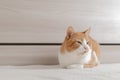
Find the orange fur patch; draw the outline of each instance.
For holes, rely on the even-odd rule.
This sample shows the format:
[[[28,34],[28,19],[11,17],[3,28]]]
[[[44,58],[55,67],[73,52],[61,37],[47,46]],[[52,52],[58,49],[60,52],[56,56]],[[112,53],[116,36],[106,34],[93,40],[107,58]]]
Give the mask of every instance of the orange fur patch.
[[[65,52],[65,51],[70,52],[74,51],[75,50],[81,46],[78,44],[77,43],[78,39],[81,43],[83,40],[83,39],[87,39],[85,40],[88,41],[88,44],[91,48],[93,52],[94,50],[99,60],[100,54],[100,47],[98,43],[93,39],[89,36],[90,29],[87,30],[83,32],[75,32],[73,28],[71,27],[69,27],[67,31],[67,34],[63,43],[61,47],[61,51],[60,49],[62,55],[63,54],[64,56]],[[87,67],[96,66],[95,62],[94,64],[95,60],[93,56],[91,57],[91,61],[87,64],[84,66]]]

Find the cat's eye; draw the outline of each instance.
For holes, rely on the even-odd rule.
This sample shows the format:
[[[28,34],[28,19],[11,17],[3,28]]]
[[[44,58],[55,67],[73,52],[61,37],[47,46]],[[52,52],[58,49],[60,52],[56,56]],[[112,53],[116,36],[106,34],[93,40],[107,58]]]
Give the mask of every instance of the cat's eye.
[[[82,44],[80,41],[77,41],[77,43]]]
[[[89,41],[87,41],[87,44],[89,44]]]

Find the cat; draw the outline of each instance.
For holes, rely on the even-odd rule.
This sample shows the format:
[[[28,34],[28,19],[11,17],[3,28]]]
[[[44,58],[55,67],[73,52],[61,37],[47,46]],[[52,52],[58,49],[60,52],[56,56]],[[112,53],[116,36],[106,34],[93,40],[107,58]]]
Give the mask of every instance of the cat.
[[[59,63],[61,67],[66,68],[91,68],[97,66],[99,63],[100,65],[99,57],[100,59],[100,45],[95,40],[91,38],[89,34],[90,32],[90,28],[82,32],[75,32],[75,31],[71,25],[67,30],[65,39],[61,46],[60,51],[60,53],[58,55]]]

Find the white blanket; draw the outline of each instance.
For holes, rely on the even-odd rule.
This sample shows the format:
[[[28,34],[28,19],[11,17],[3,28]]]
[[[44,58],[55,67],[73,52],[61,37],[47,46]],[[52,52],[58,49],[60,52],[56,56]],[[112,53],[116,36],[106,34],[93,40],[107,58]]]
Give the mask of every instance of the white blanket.
[[[51,65],[47,66],[43,65],[39,65],[23,66],[0,66],[0,80],[120,80],[120,63],[118,64],[103,64],[97,67],[88,69],[89,68],[85,69],[63,69],[61,68],[57,65]]]

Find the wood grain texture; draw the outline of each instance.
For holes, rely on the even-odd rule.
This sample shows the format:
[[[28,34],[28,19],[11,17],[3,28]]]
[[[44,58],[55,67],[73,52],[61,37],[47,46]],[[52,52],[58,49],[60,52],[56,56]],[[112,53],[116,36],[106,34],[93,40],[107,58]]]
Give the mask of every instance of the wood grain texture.
[[[103,43],[120,43],[120,17],[120,4],[119,6],[120,2],[119,0],[51,0],[18,0],[0,0],[0,42],[27,42],[32,43],[30,42],[51,43],[58,43],[62,42],[65,36],[67,27],[68,25],[75,26],[76,31],[82,31],[88,28],[89,27],[93,28],[92,29],[91,35],[100,42]]]
[[[0,46],[0,65],[33,65],[48,64],[58,64],[57,56],[58,52],[58,49],[60,48],[53,46]]]
[[[60,48],[60,46],[0,46],[0,65],[32,65],[30,64],[34,65],[47,64],[58,64],[58,60],[57,56]],[[120,61],[120,57],[119,59],[120,53],[119,55],[120,46],[101,46],[101,63],[119,63]]]

